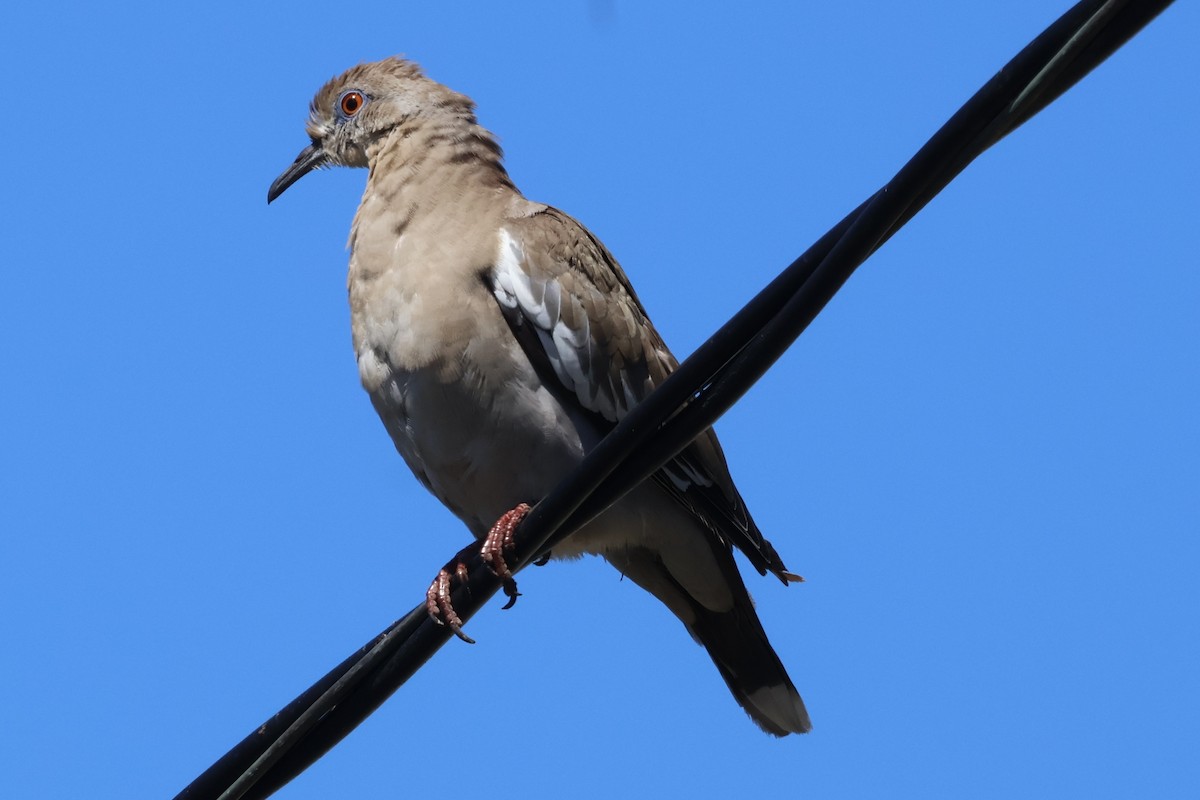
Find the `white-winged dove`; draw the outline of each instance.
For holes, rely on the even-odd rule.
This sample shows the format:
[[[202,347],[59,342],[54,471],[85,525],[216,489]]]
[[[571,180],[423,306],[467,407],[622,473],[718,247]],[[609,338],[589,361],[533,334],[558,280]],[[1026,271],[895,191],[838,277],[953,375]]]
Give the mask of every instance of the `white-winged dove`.
[[[472,100],[425,77],[415,63],[396,58],[356,66],[322,87],[312,102],[307,128],[311,143],[269,189],[269,203],[313,168],[335,165],[369,168],[366,189],[351,228],[348,284],[355,352],[363,385],[401,455],[420,481],[481,539],[516,507],[539,500],[634,406],[677,366],[617,262],[596,237],[564,212],[525,199],[507,175],[495,138],[477,123]],[[737,545],[760,573],[796,581],[752,520],[730,477],[717,437],[710,429],[660,472],[554,549],[555,558],[597,554],[665,604],[706,649],[740,705],[766,731],[779,736],[811,729],[806,709],[762,628],[732,555]],[[437,605],[434,618],[454,611]]]

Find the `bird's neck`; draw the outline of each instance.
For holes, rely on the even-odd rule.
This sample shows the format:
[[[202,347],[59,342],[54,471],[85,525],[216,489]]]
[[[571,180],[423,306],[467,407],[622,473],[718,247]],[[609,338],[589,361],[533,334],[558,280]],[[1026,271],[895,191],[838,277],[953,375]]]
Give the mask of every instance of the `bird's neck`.
[[[517,191],[502,163],[502,152],[492,135],[469,116],[448,116],[443,119],[417,119],[402,124],[370,146],[367,153],[370,171],[366,192],[393,209],[404,209],[406,214],[421,216],[446,212],[448,205],[460,206],[464,203],[505,203]]]
[[[468,118],[438,123],[427,119],[418,124],[403,124],[367,147],[370,176],[350,233],[350,282],[352,306],[358,292],[378,280],[393,280],[405,285],[433,281],[452,285],[454,295],[478,284],[478,270],[495,260],[499,226],[514,207],[525,203],[501,164],[501,152],[488,132]]]

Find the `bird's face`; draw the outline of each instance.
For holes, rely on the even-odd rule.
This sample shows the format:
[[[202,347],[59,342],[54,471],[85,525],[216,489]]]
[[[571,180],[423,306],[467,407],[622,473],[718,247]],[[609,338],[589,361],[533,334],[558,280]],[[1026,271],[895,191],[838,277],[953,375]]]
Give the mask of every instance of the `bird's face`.
[[[397,57],[376,63],[360,65],[329,81],[313,98],[306,127],[311,143],[272,184],[268,193],[268,204],[311,170],[327,166],[368,167],[367,149],[371,142],[388,133],[405,120],[419,114],[432,87],[438,86],[424,78],[415,65]]]
[[[376,97],[360,86],[347,86],[339,91],[327,91],[328,86],[314,98],[306,128],[312,144],[302,150],[292,165],[273,182],[268,193],[268,204],[311,170],[327,166],[366,167],[367,161],[364,146],[374,128],[371,124],[373,118],[378,118]]]

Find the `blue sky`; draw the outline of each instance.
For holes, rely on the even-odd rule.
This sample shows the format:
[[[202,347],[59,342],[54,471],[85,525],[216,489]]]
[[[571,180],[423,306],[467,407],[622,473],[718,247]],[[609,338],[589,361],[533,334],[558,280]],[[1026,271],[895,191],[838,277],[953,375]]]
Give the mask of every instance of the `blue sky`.
[[[977,87],[1067,6],[1060,2],[772,5],[598,2],[527,4],[256,4],[21,5],[5,13],[0,62],[8,79],[0,275],[0,585],[6,794],[42,798],[169,797],[271,713],[419,599],[435,571],[468,535],[407,473],[359,386],[349,343],[344,241],[366,174],[344,170],[310,175],[268,209],[265,188],[303,146],[306,103],[321,82],[357,62],[402,52],[478,102],[481,121],[499,135],[519,187],[583,220],[621,260],[666,339],[682,357],[830,225],[884,182]],[[1181,795],[1195,780],[1200,662],[1200,276],[1197,271],[1200,8],[1181,2],[1042,116],[981,158],[861,270],[771,373],[718,425],[734,474],[758,521],[804,585],[749,580],[767,631],[809,704],[815,732],[776,742],[748,723],[705,656],[666,611],[596,560],[528,571],[516,609],[487,608],[468,627],[478,646],[451,643],[365,725],[279,797],[410,797],[483,785],[493,798],[805,796],[1096,797]]]

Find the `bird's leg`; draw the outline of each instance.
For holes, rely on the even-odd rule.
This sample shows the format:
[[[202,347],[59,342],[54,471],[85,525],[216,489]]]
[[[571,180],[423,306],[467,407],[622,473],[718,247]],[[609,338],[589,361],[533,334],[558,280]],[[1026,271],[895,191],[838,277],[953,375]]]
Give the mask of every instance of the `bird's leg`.
[[[453,577],[463,584],[467,581],[469,572],[464,560],[475,546],[474,543],[463,550],[450,562],[443,567],[427,591],[426,598],[426,611],[437,624],[448,626],[455,635],[466,643],[475,644],[474,640],[462,631],[463,622],[454,609],[451,597],[451,581]]]
[[[498,519],[484,539],[480,551],[480,556],[498,578],[502,580],[504,591],[509,600],[502,608],[507,609],[514,605],[519,594],[515,580],[504,558],[505,551],[511,552],[514,548],[513,533],[532,508],[527,504],[521,503]]]

